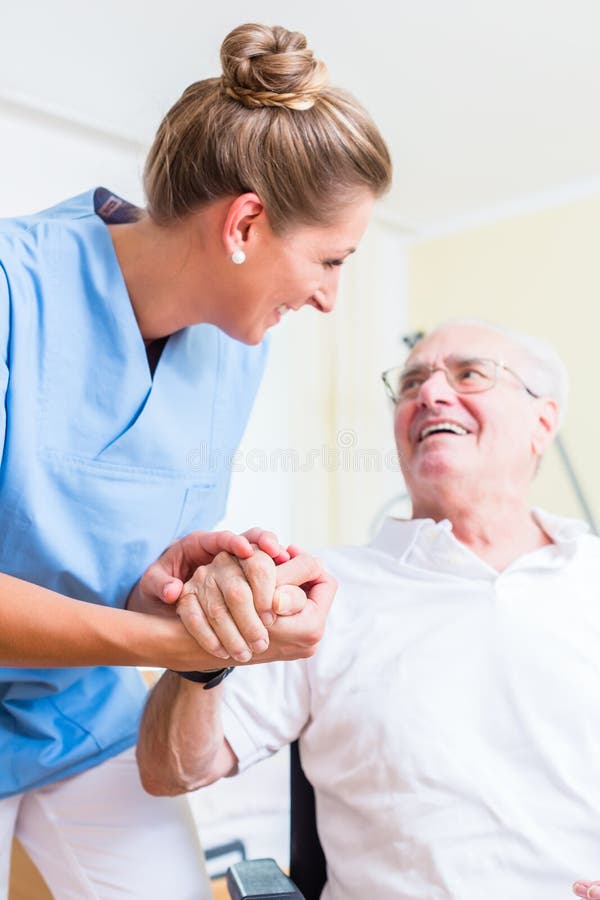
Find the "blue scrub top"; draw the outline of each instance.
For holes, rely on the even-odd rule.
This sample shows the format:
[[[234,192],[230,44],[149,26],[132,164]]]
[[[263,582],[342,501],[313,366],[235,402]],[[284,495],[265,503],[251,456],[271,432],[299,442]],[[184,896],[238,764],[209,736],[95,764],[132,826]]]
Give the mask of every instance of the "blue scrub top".
[[[0,395],[6,399],[0,410],[0,571],[84,601],[123,607],[134,582],[172,540],[194,529],[211,529],[224,513],[233,454],[242,436],[264,367],[266,342],[255,348],[240,344],[210,324],[186,328],[169,337],[153,376],[104,217],[114,222],[127,218],[129,206],[103,189],[96,189],[34,216],[0,221]],[[18,793],[90,767],[134,744],[146,690],[136,669],[102,667],[53,669],[0,669],[0,797]]]

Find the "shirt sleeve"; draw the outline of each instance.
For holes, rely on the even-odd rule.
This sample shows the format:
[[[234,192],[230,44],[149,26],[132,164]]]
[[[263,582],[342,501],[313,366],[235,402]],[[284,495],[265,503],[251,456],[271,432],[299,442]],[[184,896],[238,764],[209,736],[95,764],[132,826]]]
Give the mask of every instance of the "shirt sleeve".
[[[238,667],[224,685],[222,716],[225,736],[237,758],[240,771],[273,754],[296,739],[309,720],[310,708],[310,692],[306,659],[292,662],[280,662]]]

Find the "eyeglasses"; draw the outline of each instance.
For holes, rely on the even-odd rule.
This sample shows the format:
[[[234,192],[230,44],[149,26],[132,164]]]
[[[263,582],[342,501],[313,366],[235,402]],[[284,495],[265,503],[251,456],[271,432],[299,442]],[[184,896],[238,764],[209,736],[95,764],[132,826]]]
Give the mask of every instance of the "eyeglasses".
[[[424,384],[436,371],[442,371],[452,389],[458,393],[465,394],[479,393],[489,390],[495,386],[500,368],[509,373],[520,383],[530,396],[535,398],[539,396],[530,389],[519,375],[501,361],[482,358],[462,358],[451,356],[445,360],[445,366],[434,366],[418,364],[405,368],[400,366],[389,369],[381,374],[389,397],[396,403],[415,398]]]

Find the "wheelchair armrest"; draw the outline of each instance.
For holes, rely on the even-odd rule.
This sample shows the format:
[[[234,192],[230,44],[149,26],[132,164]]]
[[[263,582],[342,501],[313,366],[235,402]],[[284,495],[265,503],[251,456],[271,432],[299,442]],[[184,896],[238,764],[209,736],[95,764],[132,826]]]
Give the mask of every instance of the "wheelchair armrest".
[[[233,864],[227,872],[227,885],[232,900],[304,900],[304,895],[300,893],[294,882],[284,874],[273,859],[264,859],[246,860]]]

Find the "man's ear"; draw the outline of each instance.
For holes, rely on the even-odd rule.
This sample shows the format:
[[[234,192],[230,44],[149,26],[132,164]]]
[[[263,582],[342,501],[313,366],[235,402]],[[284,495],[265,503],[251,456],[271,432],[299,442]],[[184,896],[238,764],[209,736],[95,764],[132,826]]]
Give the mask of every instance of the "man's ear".
[[[535,402],[538,404],[536,424],[532,435],[531,444],[534,454],[539,458],[541,458],[553,440],[558,430],[559,422],[559,415],[557,402],[553,399],[547,398],[540,398]]]
[[[264,206],[257,194],[249,192],[238,196],[232,201],[226,213],[223,229],[222,237],[226,252],[229,256],[236,250],[246,250],[253,230],[259,220],[263,219],[266,214]]]

